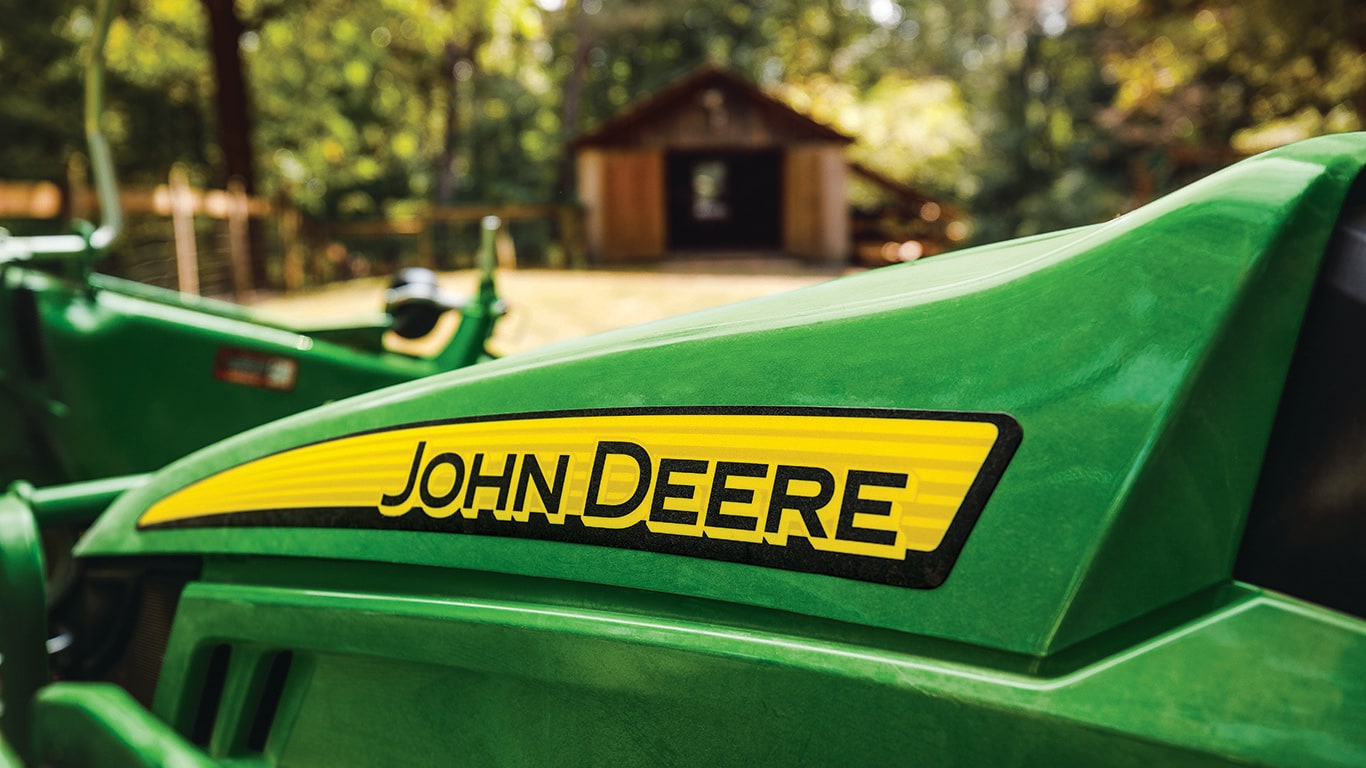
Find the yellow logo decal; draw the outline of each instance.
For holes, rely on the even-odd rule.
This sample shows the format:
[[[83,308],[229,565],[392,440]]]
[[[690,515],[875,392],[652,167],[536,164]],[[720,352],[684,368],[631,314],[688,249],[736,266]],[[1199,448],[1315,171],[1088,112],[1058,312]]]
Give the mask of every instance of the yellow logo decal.
[[[683,554],[919,587],[940,584],[1021,437],[1018,425],[1009,415],[878,410],[714,407],[525,414],[413,425],[343,437],[282,452],[212,475],[154,504],[139,520],[139,528],[246,526],[359,527],[529,537]]]

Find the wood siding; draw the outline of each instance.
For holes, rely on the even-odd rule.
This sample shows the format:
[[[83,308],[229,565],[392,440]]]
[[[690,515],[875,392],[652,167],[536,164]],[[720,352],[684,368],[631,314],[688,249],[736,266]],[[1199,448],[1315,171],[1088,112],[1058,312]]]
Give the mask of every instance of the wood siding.
[[[751,83],[719,70],[703,70],[676,83],[653,97],[618,115],[596,130],[576,141],[577,147],[666,147],[673,150],[724,148],[756,149],[791,144],[816,143],[849,144],[850,138],[793,110],[790,106],[764,93]]]
[[[590,253],[603,262],[615,262],[663,257],[666,244],[663,153],[655,150],[610,149],[581,151],[578,158],[579,195],[586,214],[586,238]]]
[[[847,167],[842,147],[826,145],[789,146],[785,160],[783,249],[788,252],[818,262],[839,263],[848,257],[850,233],[847,203]]]
[[[736,91],[719,86],[704,90],[674,109],[644,121],[633,138],[640,146],[679,149],[700,149],[716,147],[733,147],[756,148],[776,146],[795,140],[809,138],[796,121],[777,119],[772,110]]]
[[[782,250],[814,262],[839,262],[851,251],[845,150],[852,139],[801,114],[736,75],[707,66],[624,111],[571,145],[577,154],[580,200],[585,207],[586,241],[591,259],[603,263],[663,257],[670,248],[741,252]],[[683,199],[698,192],[683,174],[696,173],[702,163],[724,163],[722,207],[734,217],[729,228],[724,216],[696,215],[696,200]],[[683,167],[684,158],[691,158],[692,170]]]

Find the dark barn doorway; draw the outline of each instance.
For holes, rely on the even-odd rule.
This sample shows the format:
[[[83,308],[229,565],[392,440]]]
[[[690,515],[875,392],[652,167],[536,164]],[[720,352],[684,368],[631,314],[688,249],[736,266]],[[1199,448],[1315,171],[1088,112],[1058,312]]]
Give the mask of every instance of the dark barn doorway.
[[[737,152],[670,152],[665,160],[668,248],[677,250],[780,249],[782,232],[781,157],[780,151]]]

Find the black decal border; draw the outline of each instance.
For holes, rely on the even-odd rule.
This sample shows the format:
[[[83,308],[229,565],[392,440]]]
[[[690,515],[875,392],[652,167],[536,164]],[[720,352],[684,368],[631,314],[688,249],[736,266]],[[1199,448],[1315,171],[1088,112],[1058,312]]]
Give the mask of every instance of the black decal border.
[[[474,519],[466,519],[458,512],[446,518],[432,518],[416,508],[394,518],[380,514],[379,507],[266,509],[215,514],[138,526],[141,531],[217,528],[332,528],[386,530],[490,536],[593,545],[692,557],[837,577],[916,589],[934,589],[946,581],[972,530],[1020,444],[1024,434],[1019,422],[1007,413],[868,408],[756,406],[682,406],[573,410],[502,414],[409,423],[353,433],[286,449],[290,451],[362,435],[455,424],[538,419],[664,415],[735,415],[814,416],[981,422],[995,424],[999,434],[938,547],[931,552],[907,552],[904,560],[818,551],[803,537],[789,537],[786,546],[649,532],[645,520],[625,529],[587,528],[577,515],[566,515],[564,524],[552,524],[540,513],[531,514],[527,522],[499,521],[485,509]]]

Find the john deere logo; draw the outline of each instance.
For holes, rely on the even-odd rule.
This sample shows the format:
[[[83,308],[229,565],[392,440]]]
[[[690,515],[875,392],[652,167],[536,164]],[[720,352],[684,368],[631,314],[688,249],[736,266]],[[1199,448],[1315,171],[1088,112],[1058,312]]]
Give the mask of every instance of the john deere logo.
[[[537,538],[703,557],[916,587],[933,587],[941,583],[1020,438],[1019,426],[1008,415],[876,410],[756,408],[683,408],[532,414],[414,425],[344,437],[283,452],[213,475],[155,504],[139,520],[140,529],[239,525],[377,528]]]

